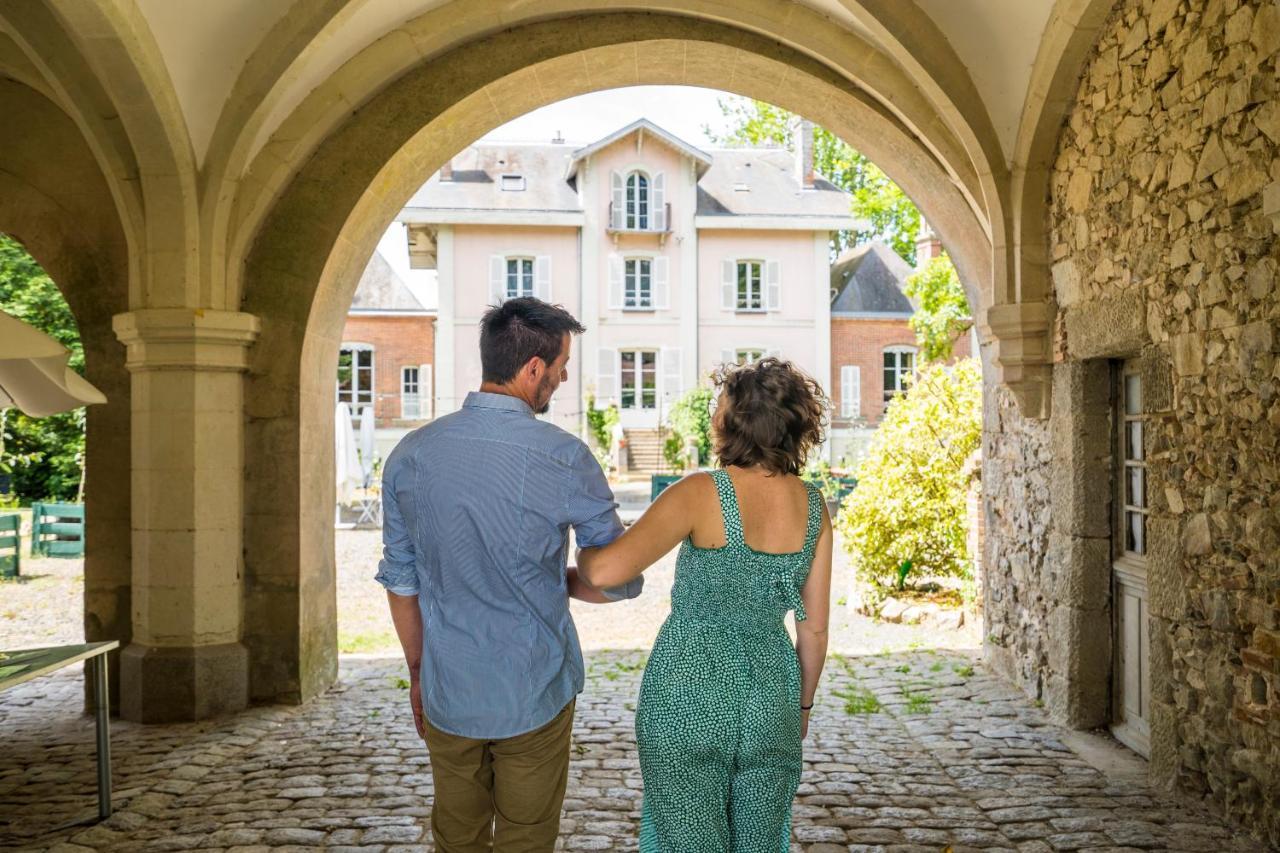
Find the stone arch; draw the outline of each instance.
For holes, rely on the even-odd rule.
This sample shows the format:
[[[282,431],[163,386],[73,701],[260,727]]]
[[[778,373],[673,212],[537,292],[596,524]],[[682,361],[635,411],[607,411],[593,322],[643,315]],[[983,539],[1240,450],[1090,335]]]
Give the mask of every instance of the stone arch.
[[[131,636],[130,435],[130,378],[125,366],[125,352],[112,331],[112,315],[128,308],[129,284],[127,244],[111,193],[95,159],[70,118],[47,97],[15,81],[0,79],[0,111],[8,120],[0,124],[0,230],[20,241],[58,285],[76,318],[85,352],[87,377],[107,396],[108,403],[87,408],[86,487],[87,547],[84,568],[84,625],[87,640],[119,639],[126,643]],[[112,661],[112,704],[119,702],[118,668]]]
[[[583,20],[547,21],[488,36],[422,63],[387,87],[323,140],[269,208],[246,261],[242,310],[261,317],[264,333],[254,352],[246,394],[245,645],[250,648],[251,690],[254,697],[302,700],[322,690],[336,674],[335,604],[331,510],[331,373],[343,320],[358,278],[382,231],[419,184],[453,154],[507,118],[578,93],[641,83],[682,83],[720,88],[768,101],[807,116],[849,140],[882,166],[922,207],[950,249],[965,281],[985,283],[969,295],[975,306],[989,305],[992,268],[990,225],[953,173],[909,127],[839,72],[776,42],[724,25],[656,15],[614,14]],[[648,57],[660,57],[642,74],[636,56],[641,43]],[[284,178],[266,175],[262,186]]]

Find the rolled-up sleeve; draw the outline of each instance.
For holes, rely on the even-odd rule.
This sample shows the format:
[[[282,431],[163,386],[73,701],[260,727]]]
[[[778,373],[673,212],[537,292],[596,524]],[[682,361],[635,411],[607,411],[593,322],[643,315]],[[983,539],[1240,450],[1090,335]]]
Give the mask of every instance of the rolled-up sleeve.
[[[581,548],[605,546],[616,539],[625,531],[617,512],[618,505],[599,464],[584,444],[575,461],[573,473],[575,481],[571,486],[568,504],[570,522],[573,526],[577,545]],[[643,576],[639,576],[623,585],[602,590],[603,594],[612,601],[638,597],[643,589]]]
[[[416,596],[419,592],[419,582],[412,538],[400,507],[396,480],[403,470],[394,454],[385,468],[382,485],[383,553],[375,579],[391,593],[402,596]]]

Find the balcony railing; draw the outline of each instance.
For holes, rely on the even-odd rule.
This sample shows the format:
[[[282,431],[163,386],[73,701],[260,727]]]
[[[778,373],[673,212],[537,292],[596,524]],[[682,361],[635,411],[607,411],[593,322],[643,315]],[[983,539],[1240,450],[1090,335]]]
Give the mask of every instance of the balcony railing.
[[[660,229],[652,226],[656,218],[650,213],[647,217],[648,227],[642,228],[626,227],[627,218],[625,214],[619,218],[622,227],[614,227],[614,206],[611,201],[608,206],[608,214],[606,222],[606,229],[608,233],[622,234],[626,233],[635,234],[642,234],[647,233],[665,235],[671,233],[672,229],[671,205],[668,203],[663,205],[664,221],[664,227]]]

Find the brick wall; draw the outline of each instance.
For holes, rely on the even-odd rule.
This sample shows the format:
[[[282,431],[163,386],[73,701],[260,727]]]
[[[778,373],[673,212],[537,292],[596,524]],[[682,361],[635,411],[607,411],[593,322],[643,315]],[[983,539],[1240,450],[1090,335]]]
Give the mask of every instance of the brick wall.
[[[884,412],[883,350],[888,347],[901,345],[916,346],[916,335],[905,319],[882,319],[833,317],[831,321],[831,374],[828,378],[828,392],[833,405],[837,425],[848,424],[848,421],[839,417],[842,407],[840,380],[840,368],[846,364],[860,367],[860,411],[867,424],[873,426],[878,424]],[[971,354],[970,336],[966,334],[955,343],[956,357],[967,357]]]
[[[401,367],[434,364],[434,346],[435,318],[431,316],[348,316],[343,330],[343,342],[368,344],[374,347],[375,414],[379,428],[409,423],[401,420]]]

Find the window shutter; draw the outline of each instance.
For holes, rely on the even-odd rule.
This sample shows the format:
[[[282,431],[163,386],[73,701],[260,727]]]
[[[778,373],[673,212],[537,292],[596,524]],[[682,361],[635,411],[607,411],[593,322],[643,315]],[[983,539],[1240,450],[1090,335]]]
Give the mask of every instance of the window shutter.
[[[534,266],[534,295],[539,299],[546,302],[551,302],[551,260],[549,256],[536,256]]]
[[[657,257],[652,260],[651,268],[653,301],[655,309],[669,309],[669,259],[665,257]]]
[[[723,349],[721,353],[721,362],[725,365],[731,365],[736,363],[736,353],[734,349],[730,348],[728,349]]]
[[[421,364],[419,370],[420,418],[431,419],[434,415],[434,396],[432,368],[432,364]]]
[[[731,259],[727,259],[722,262],[722,310],[736,311],[737,299],[737,263]]]
[[[781,295],[780,262],[775,260],[765,262],[766,306],[768,311],[781,311]]]
[[[681,352],[680,348],[674,347],[665,347],[661,349],[662,369],[662,391],[668,407],[682,395],[682,375]]]
[[[596,394],[597,398],[597,407],[604,408],[611,404],[617,404],[618,366],[617,361],[618,355],[616,349],[600,348],[598,352],[598,368]]]
[[[493,255],[490,259],[489,292],[489,304],[494,306],[501,305],[506,299],[506,260],[503,256]]]
[[[625,190],[624,177],[614,170],[611,174],[611,197],[612,201],[610,215],[610,229],[615,230],[621,230],[623,226],[625,209]]]
[[[840,373],[841,418],[856,418],[860,416],[860,368],[855,365],[842,365]]]
[[[608,308],[617,310],[623,308],[624,296],[624,261],[622,257],[616,254],[610,254],[608,259],[609,269],[609,281]]]
[[[781,359],[782,357],[780,348],[767,348],[764,353],[764,357],[769,357]]]
[[[653,176],[651,196],[651,226],[654,231],[663,232],[667,230],[665,197],[665,173],[658,173]]]

